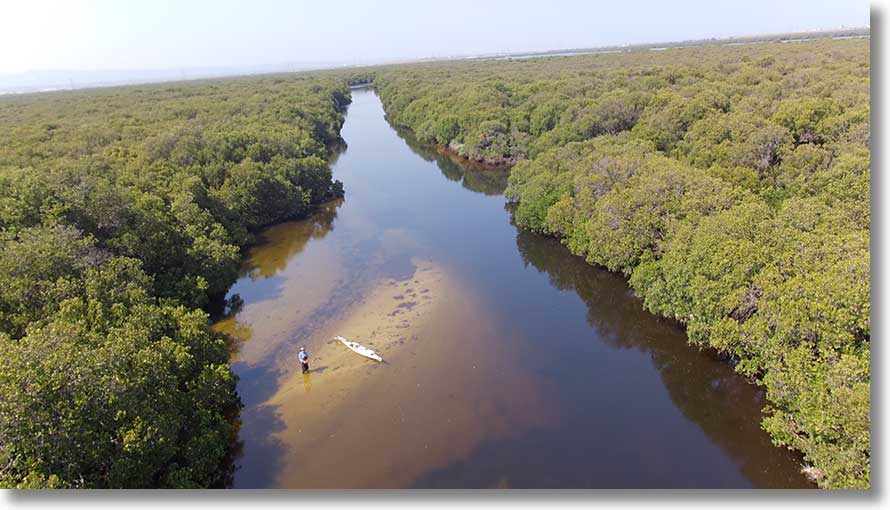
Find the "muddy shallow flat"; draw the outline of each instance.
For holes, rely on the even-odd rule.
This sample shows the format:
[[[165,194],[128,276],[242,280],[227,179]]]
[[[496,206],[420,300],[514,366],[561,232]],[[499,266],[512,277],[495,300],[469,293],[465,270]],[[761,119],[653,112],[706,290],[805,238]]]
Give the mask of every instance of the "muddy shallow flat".
[[[494,345],[467,344],[465,338],[498,334],[483,316],[467,323],[464,330],[454,331],[450,317],[468,318],[477,309],[471,296],[438,267],[419,263],[416,272],[405,281],[382,280],[366,299],[331,321],[331,325],[318,334],[325,340],[336,333],[362,342],[384,356],[384,364],[371,361],[330,340],[321,344],[314,356],[315,368],[306,376],[294,367],[283,378],[278,391],[265,405],[274,406],[288,426],[277,435],[288,450],[288,460],[277,482],[280,487],[398,487],[408,485],[423,472],[463,459],[481,440],[507,437],[521,427],[532,427],[543,413],[527,411],[529,405],[539,406],[542,400],[538,386],[527,381],[518,360],[488,355],[478,351]],[[495,373],[497,381],[481,399],[474,388],[491,382]]]

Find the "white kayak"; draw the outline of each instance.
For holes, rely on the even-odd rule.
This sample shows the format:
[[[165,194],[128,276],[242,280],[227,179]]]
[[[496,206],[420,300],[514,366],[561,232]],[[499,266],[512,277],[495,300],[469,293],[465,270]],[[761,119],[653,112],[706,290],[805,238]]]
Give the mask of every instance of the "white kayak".
[[[374,351],[355,342],[350,341],[343,337],[339,336],[335,336],[335,339],[339,341],[347,347],[358,354],[382,363],[383,358]]]

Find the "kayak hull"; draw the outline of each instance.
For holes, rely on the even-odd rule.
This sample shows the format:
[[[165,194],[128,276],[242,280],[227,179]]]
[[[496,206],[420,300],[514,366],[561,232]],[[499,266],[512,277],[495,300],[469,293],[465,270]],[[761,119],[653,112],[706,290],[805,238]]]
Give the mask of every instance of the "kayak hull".
[[[357,354],[372,360],[379,362],[383,361],[382,357],[374,351],[355,342],[350,341],[342,336],[335,336],[335,339]]]

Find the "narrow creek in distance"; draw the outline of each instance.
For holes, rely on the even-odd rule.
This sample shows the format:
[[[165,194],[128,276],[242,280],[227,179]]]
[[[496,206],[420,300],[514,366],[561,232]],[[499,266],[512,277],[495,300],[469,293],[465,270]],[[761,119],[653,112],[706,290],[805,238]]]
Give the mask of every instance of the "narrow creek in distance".
[[[464,164],[416,141],[387,122],[380,101],[371,89],[354,89],[342,135],[349,147],[333,163],[334,177],[344,182],[347,199],[329,204],[308,220],[277,225],[264,232],[263,242],[249,251],[241,277],[228,293],[244,303],[214,326],[238,339],[231,357],[244,407],[234,487],[393,488],[727,488],[808,487],[795,453],[773,446],[760,425],[763,394],[711,354],[687,345],[683,328],[645,312],[621,277],[588,265],[555,241],[514,227],[503,196],[507,172]],[[361,357],[330,339],[338,334],[372,347],[384,357],[382,365]],[[295,354],[302,345],[310,353],[311,374],[301,375]]]

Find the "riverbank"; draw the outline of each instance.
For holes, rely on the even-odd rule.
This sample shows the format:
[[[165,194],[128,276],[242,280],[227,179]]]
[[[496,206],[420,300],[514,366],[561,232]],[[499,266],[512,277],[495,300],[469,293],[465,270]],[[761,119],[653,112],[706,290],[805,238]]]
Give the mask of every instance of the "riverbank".
[[[762,424],[777,444],[803,452],[810,472],[824,488],[868,488],[870,479],[870,154],[868,41],[819,39],[792,44],[770,43],[741,46],[709,46],[519,61],[453,62],[382,69],[374,81],[393,121],[413,128],[419,140],[466,143],[460,152],[484,154],[529,154],[531,158],[512,168],[506,198],[516,203],[514,223],[535,232],[558,236],[573,253],[594,264],[625,275],[648,311],[685,323],[691,344],[712,347],[735,359],[738,372],[765,389],[768,403]]]
[[[504,164],[499,165],[475,161],[458,153],[460,147],[453,144],[446,145],[438,144],[425,144],[436,152],[448,158],[453,162],[466,166],[475,165],[484,170],[493,169],[511,169],[514,163],[508,165]],[[812,484],[816,484],[825,476],[824,472],[810,465],[801,464],[800,473],[806,476]],[[703,346],[713,357],[728,364],[732,357],[727,353],[710,346]],[[417,141],[411,128],[400,124],[397,128],[406,132],[402,136],[414,143],[424,144],[423,142]],[[630,284],[628,276],[601,265],[594,264],[602,269],[610,272]],[[551,234],[550,237],[565,245],[568,241],[561,234]],[[685,331],[686,327],[685,321],[672,317],[665,317],[675,322]],[[752,386],[758,384],[757,378],[750,377],[746,379]],[[510,203],[511,217],[515,208],[516,203]],[[583,260],[581,256],[573,253],[573,256]],[[527,226],[518,226],[518,228],[527,229]]]
[[[466,163],[470,164],[474,163],[503,168],[510,168],[520,161],[527,159],[527,155],[515,156],[501,156],[493,157],[482,155],[473,156],[462,152],[464,145],[451,142],[445,145],[441,144],[435,144],[436,148],[443,151],[463,159]]]
[[[436,152],[445,156],[455,163],[466,165],[475,165],[484,169],[499,168],[511,169],[514,164],[500,165],[475,161],[459,154],[453,144],[448,146],[437,144],[425,144]],[[825,472],[809,464],[801,464],[800,473],[805,476],[814,485],[826,476]],[[710,345],[705,345],[701,347],[717,360],[728,365],[733,360],[733,367],[738,361],[728,353]],[[620,278],[630,286],[630,280],[629,276],[599,264],[590,264],[595,266],[611,273]],[[686,321],[681,318],[665,315],[665,318],[674,322],[686,332]],[[565,245],[570,241],[558,233],[554,233],[547,236]],[[748,376],[746,379],[749,384],[755,387],[759,385],[758,380],[755,376]],[[413,132],[410,127],[399,125],[399,129],[405,130],[413,136]],[[515,209],[516,203],[508,203],[512,216]],[[572,256],[584,261],[583,256],[573,253]],[[517,228],[533,231],[527,226],[517,226]],[[691,348],[694,346],[691,342],[687,348]],[[641,301],[640,306],[644,306]]]
[[[239,405],[225,340],[208,329],[209,302],[236,282],[244,252],[258,229],[312,213],[315,206],[343,194],[341,185],[331,179],[326,143],[339,137],[349,93],[342,81],[301,75],[195,81],[0,97],[0,159],[2,166],[0,229],[0,339],[6,339],[0,384],[0,434],[5,462],[0,472],[0,486],[39,488],[196,488],[224,485],[228,481],[227,448],[238,427],[232,418]],[[56,391],[59,374],[65,374],[64,395]]]

